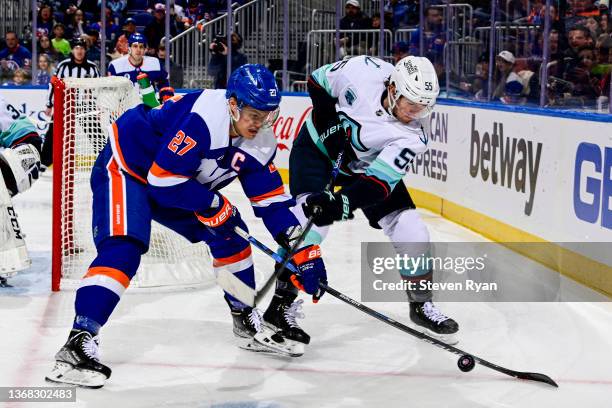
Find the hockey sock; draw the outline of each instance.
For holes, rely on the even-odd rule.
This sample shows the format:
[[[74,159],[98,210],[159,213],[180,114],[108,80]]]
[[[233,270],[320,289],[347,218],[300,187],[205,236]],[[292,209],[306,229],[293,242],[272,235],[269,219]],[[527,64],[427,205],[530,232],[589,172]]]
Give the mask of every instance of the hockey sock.
[[[87,330],[95,334],[107,321],[138,268],[143,247],[138,242],[128,238],[110,238],[105,240],[98,245],[98,255],[91,264],[78,289],[75,302],[75,309],[76,315],[73,328],[79,330]]]

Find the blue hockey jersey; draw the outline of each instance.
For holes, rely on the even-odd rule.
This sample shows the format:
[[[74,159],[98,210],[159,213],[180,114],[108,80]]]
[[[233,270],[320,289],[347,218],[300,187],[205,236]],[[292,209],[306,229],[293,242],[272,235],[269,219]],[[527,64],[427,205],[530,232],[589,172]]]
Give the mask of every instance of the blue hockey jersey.
[[[273,163],[276,150],[276,140],[271,129],[262,129],[254,139],[234,138],[229,137],[230,121],[225,90],[206,90],[173,98],[160,107],[153,109],[140,105],[128,111],[109,127],[109,139],[114,158],[122,169],[142,183],[147,184],[151,197],[162,207],[180,208],[198,212],[210,208],[214,198],[214,193],[238,178],[253,207],[255,215],[261,218],[273,236],[299,223],[289,209],[296,203],[285,191],[281,177]]]
[[[155,85],[158,91],[163,88],[169,86],[169,76],[168,74],[161,65],[160,60],[154,57],[144,56],[143,63],[139,66],[134,66],[129,60],[129,56],[125,55],[112,61],[109,65],[108,70],[108,76],[123,76],[128,78],[134,83],[136,83],[138,75],[143,72],[147,74],[151,83]]]

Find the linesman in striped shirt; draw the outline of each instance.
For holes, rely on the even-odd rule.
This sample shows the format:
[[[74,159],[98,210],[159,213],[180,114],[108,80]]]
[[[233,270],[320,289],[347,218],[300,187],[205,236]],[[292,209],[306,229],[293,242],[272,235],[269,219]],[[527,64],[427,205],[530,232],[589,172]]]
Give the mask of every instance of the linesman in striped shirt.
[[[61,79],[70,77],[81,78],[96,78],[100,77],[99,69],[95,63],[86,59],[87,43],[81,38],[77,38],[72,41],[72,48],[70,57],[60,62],[57,66],[54,75]],[[50,126],[45,138],[41,156],[41,161],[44,166],[49,166],[52,162],[52,141],[53,127]],[[50,82],[49,87],[49,92],[45,114],[49,117],[51,117],[53,105],[53,86]]]

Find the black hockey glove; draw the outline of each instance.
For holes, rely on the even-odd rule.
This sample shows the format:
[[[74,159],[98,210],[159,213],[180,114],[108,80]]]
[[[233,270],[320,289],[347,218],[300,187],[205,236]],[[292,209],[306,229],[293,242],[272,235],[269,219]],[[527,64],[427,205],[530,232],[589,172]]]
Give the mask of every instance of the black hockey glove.
[[[305,215],[308,217],[312,216],[314,224],[318,226],[325,226],[330,225],[335,221],[349,220],[354,218],[347,195],[339,193],[333,194],[330,192],[322,192],[320,193],[313,193],[306,198],[306,202],[302,205]]]

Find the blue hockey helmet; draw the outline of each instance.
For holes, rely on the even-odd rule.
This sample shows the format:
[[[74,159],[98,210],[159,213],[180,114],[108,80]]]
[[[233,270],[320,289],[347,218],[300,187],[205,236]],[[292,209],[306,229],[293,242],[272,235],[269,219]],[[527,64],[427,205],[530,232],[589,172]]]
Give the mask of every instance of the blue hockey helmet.
[[[140,43],[146,46],[147,44],[146,39],[143,34],[136,32],[135,32],[128,37],[128,42],[129,46],[130,46],[135,43]]]
[[[265,111],[276,111],[279,107],[281,97],[273,74],[264,66],[260,64],[245,64],[236,69],[231,75],[227,83],[226,98],[235,97],[239,107],[249,106],[255,109]]]

